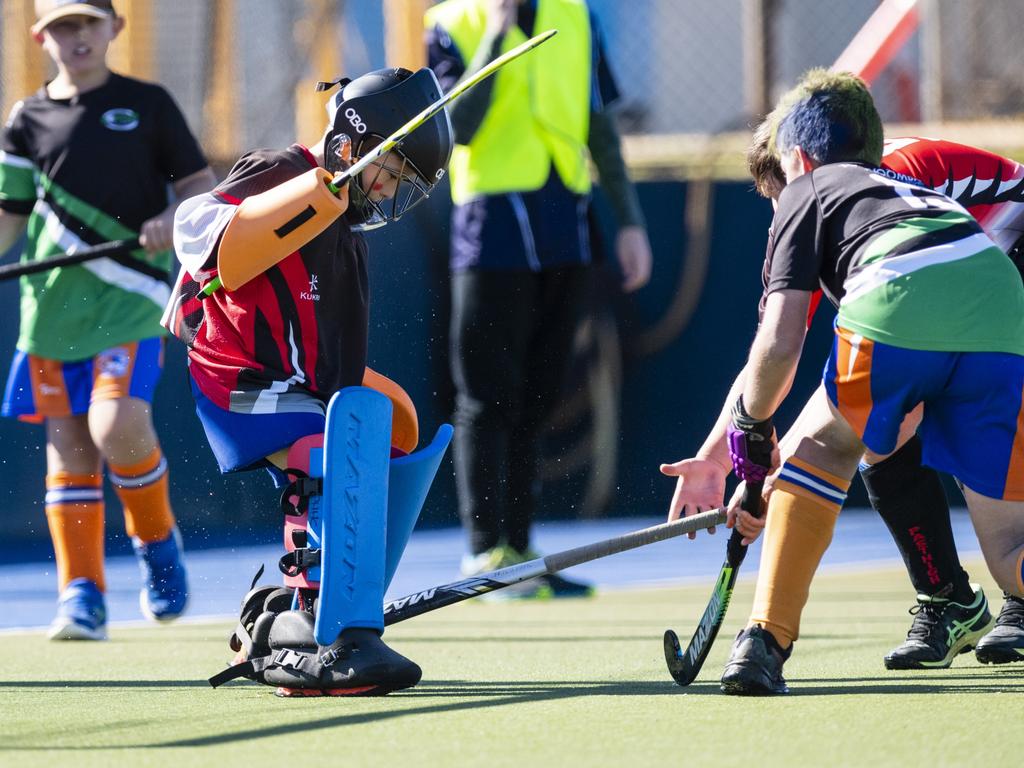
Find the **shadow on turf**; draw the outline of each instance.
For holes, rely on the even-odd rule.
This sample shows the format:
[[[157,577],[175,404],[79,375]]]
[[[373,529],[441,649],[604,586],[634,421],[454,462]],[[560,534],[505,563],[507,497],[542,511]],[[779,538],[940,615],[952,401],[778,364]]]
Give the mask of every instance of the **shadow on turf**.
[[[82,747],[3,747],[8,751],[97,751],[148,748],[154,749],[210,746],[282,736],[292,736],[298,733],[387,721],[409,715],[420,715],[504,706],[528,702],[548,701],[593,696],[676,695],[679,690],[671,681],[617,682],[572,681],[548,683],[510,682],[503,681],[480,683],[457,680],[423,682],[413,691],[388,696],[388,701],[401,705],[386,710],[337,715],[259,727],[228,733],[163,742]],[[435,697],[461,697],[467,700],[416,707],[415,702]],[[232,685],[214,695],[223,695],[233,690],[250,695],[257,684],[241,683]],[[694,685],[687,691],[692,694],[711,694],[717,692],[717,685]],[[325,707],[335,704],[343,705],[351,700],[338,698],[319,700]],[[267,692],[268,704],[274,702],[269,688],[262,688]],[[95,683],[100,686],[114,686],[122,684],[107,682]],[[0,685],[13,687],[19,683],[5,682]],[[164,682],[152,682],[153,687],[162,687]],[[207,685],[189,681],[186,685]],[[51,687],[60,687],[60,683],[51,683]],[[225,697],[225,705],[230,705],[230,700]]]
[[[30,681],[0,681],[0,689],[7,688],[52,688],[56,689],[67,688],[171,688],[208,687],[208,682],[201,680],[103,680],[99,681],[91,680],[62,681],[57,680],[34,680]]]
[[[145,744],[85,747],[12,747],[9,751],[100,751],[114,749],[204,747],[281,736],[293,736],[298,733],[387,721],[407,716],[431,714],[594,696],[639,696],[720,695],[717,681],[700,682],[683,689],[668,681],[616,682],[598,681],[532,682],[516,681],[473,682],[458,680],[423,681],[415,690],[390,696],[387,701],[398,705],[379,711],[338,714],[333,707],[325,717],[261,726],[229,733]],[[919,677],[827,679],[823,678],[804,678],[791,680],[796,687],[791,696],[812,695],[969,693],[984,694],[1020,689],[1019,685],[976,685],[979,680],[1006,680],[1007,676],[996,671],[977,674],[951,674],[933,682],[925,682]],[[2,682],[0,687],[59,687],[68,686],[127,687],[206,686],[203,681],[138,681],[50,683],[33,682]],[[222,695],[233,690],[251,695],[257,684],[239,683],[226,688]],[[416,702],[440,697],[465,699],[461,701],[415,706]],[[321,700],[325,707],[345,704],[346,699]],[[960,680],[976,684],[957,685]],[[268,701],[272,699],[267,689]]]

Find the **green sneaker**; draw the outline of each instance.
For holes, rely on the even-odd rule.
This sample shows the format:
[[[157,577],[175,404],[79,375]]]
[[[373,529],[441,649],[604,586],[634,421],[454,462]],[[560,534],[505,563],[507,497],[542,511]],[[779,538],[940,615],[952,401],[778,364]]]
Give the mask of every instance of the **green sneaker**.
[[[469,554],[463,556],[461,564],[461,573],[465,576],[474,576],[518,564],[524,561],[522,555],[512,548],[503,544],[499,545],[475,555]]]
[[[969,606],[948,600],[919,594],[917,605],[910,609],[910,613],[915,617],[905,642],[885,656],[884,663],[887,669],[894,670],[948,668],[958,654],[970,651],[991,628],[995,622],[989,611],[987,600],[980,585],[971,584],[975,597]]]
[[[537,581],[541,582],[546,588],[542,592],[544,598],[584,598],[591,597],[596,593],[592,584],[567,578],[556,573],[538,577]],[[531,548],[520,554],[524,561],[540,558],[540,554]]]

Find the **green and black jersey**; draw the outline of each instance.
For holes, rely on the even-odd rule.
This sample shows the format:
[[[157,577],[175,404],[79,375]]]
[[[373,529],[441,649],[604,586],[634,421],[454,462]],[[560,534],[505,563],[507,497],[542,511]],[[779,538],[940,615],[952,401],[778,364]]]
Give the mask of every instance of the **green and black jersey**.
[[[169,204],[168,185],[202,170],[208,164],[177,105],[162,87],[114,74],[103,86],[69,100],[51,99],[44,89],[15,105],[4,128],[0,154],[0,210],[28,216],[28,243],[21,260],[29,261],[81,250],[108,241],[137,237],[143,222],[161,213]],[[166,277],[174,259],[170,251],[150,256],[140,250],[123,260],[102,259],[21,278],[21,324],[18,349],[58,361],[85,359],[113,345],[163,334],[159,319],[170,292]]]
[[[1014,263],[987,236],[973,217],[955,201],[891,170],[853,163],[827,164],[795,180],[784,189],[773,224],[774,236],[768,255],[766,293],[786,289],[813,291],[819,287],[838,309],[838,323],[868,339],[916,350],[1005,352],[1024,355],[1024,287]]]

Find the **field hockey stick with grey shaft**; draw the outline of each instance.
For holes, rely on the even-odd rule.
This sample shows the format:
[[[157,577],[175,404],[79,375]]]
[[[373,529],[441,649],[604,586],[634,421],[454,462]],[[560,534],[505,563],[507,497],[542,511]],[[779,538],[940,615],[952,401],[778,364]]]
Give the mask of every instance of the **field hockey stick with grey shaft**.
[[[336,195],[349,180],[394,149],[398,148],[408,136],[445,108],[448,104],[507,64],[542,44],[558,33],[556,29],[550,29],[529,39],[525,42],[501,55],[472,75],[460,82],[447,93],[412,118],[378,145],[357,160],[352,166],[336,174],[327,185]],[[200,298],[209,297],[222,286],[219,278],[215,278],[206,285],[201,293]]]
[[[726,516],[724,510],[713,510],[703,513],[654,526],[550,555],[422,591],[384,604],[384,622],[387,626],[475,597],[535,578],[551,574],[567,568],[622,552],[709,528],[724,523]]]
[[[673,679],[681,686],[686,686],[693,682],[703,665],[722,625],[730,602],[740,566],[745,558],[748,547],[742,543],[744,536],[735,528],[728,541],[726,557],[708,604],[698,626],[685,651],[682,651],[678,636],[672,629],[666,630],[663,640],[666,662]],[[762,512],[761,494],[763,482],[746,482],[740,507],[759,518]]]
[[[119,240],[105,243],[74,253],[22,263],[7,265],[0,267],[0,281],[8,280],[57,268],[74,265],[101,258],[110,258],[123,256],[140,247],[139,240],[137,239]]]

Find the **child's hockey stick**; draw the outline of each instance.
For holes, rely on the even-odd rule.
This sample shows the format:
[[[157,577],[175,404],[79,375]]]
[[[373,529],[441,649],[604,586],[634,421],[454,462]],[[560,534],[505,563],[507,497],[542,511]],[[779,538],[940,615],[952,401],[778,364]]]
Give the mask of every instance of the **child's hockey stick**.
[[[557,30],[551,29],[537,35],[498,57],[471,76],[459,83],[437,101],[427,107],[358,160],[348,169],[335,175],[329,184],[332,191],[337,193],[344,184],[367,167],[399,146],[409,135],[445,108],[446,105],[494,73],[500,68],[538,46],[557,34]],[[215,277],[202,290],[200,298],[208,297],[222,286],[220,279]]]
[[[75,265],[98,258],[123,256],[140,247],[138,239],[111,241],[74,253],[22,263],[6,265],[0,268],[0,281],[16,278],[61,267]]]

